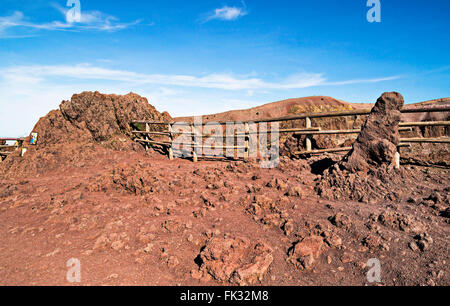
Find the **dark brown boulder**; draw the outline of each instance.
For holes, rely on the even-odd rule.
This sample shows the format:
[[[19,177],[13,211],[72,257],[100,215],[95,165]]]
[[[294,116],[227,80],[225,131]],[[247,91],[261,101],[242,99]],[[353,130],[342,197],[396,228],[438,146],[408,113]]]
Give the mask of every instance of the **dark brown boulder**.
[[[321,197],[332,199],[339,199],[346,198],[363,202],[373,202],[381,199],[388,200],[399,200],[405,192],[401,189],[407,182],[411,185],[415,184],[412,180],[416,179],[416,175],[403,168],[395,169],[395,157],[400,138],[398,130],[401,112],[404,102],[403,98],[399,93],[391,92],[382,94],[362,128],[361,132],[354,144],[351,151],[339,162],[325,170],[315,189]]]
[[[394,162],[395,155],[400,138],[398,130],[399,123],[401,119],[401,110],[404,104],[404,100],[401,94],[394,92],[389,92],[382,95],[377,101],[363,127],[361,132],[355,142],[352,149],[344,158],[340,164],[342,168],[352,172],[359,171],[365,171],[372,167],[378,167],[383,164],[392,165]]]

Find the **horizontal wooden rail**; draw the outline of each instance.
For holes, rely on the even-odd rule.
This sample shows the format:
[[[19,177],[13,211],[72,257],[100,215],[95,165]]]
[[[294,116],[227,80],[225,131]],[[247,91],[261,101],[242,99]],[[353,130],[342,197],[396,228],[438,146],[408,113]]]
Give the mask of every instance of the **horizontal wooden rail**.
[[[298,155],[315,154],[327,153],[340,152],[346,152],[351,150],[353,148],[351,147],[342,147],[340,148],[334,148],[322,149],[307,151],[303,151],[295,152],[294,155]],[[406,143],[401,143],[396,147],[410,147],[411,145],[412,144]]]
[[[294,133],[294,135],[317,135],[340,134],[359,134],[361,131],[361,129],[350,129],[348,130],[333,130],[313,131],[309,131]],[[400,130],[398,131],[412,131],[412,128],[410,127],[403,127],[398,129]]]
[[[243,138],[247,135],[253,135],[270,134],[274,132],[269,130],[270,131],[251,132],[247,133],[241,132],[234,134],[216,135],[194,134],[198,137],[207,138],[217,138],[236,137]],[[170,133],[171,132],[163,132],[131,131],[135,134],[150,135],[164,135],[168,136],[173,135],[181,135],[190,136],[194,135],[192,132],[178,132],[174,131]],[[289,133],[305,131],[305,132],[310,131],[319,131],[321,130],[320,126],[315,128],[302,128],[282,129],[274,130],[280,133]]]
[[[401,122],[399,125],[399,126],[404,127],[425,126],[448,126],[450,125],[450,121],[429,121],[427,122]]]
[[[297,120],[309,118],[316,118],[337,117],[348,116],[369,115],[373,109],[358,109],[356,110],[343,111],[333,112],[311,113],[305,113],[297,115],[293,115],[275,118],[257,120],[249,122],[252,122],[258,123],[263,122],[269,122],[282,121]],[[449,106],[421,108],[403,108],[400,113],[408,113],[431,112],[446,112],[450,111],[450,104]]]
[[[131,132],[135,134],[152,135],[165,135],[170,136],[170,133],[168,132],[157,132],[147,131],[149,132],[145,131],[133,131]]]
[[[8,152],[4,151],[6,152],[0,152],[0,155],[7,155],[12,153],[13,152]]]
[[[421,107],[403,108],[401,111],[401,113],[412,113],[431,112],[449,112],[450,110],[450,105],[443,105],[445,106],[429,107]]]
[[[153,121],[148,121],[143,120],[139,121],[132,121],[132,123],[137,124],[148,124],[161,125],[166,125],[175,123],[173,122],[169,122]]]
[[[207,139],[208,138],[218,138],[216,139],[225,138],[245,138],[245,135],[235,135],[237,134],[231,135],[203,135],[195,134],[195,135],[196,137],[201,138],[199,137]],[[194,134],[190,133],[179,133],[179,135],[187,136],[191,136],[194,135]]]
[[[317,127],[313,128],[299,128],[283,129],[274,130],[277,131],[279,133],[289,133],[305,131],[320,131],[321,129],[320,127]],[[266,130],[268,131],[252,132],[247,133],[250,135],[259,134],[257,135],[265,134],[269,134],[274,133],[270,130]],[[238,133],[238,135],[245,135],[245,133]]]
[[[293,134],[297,136],[304,135],[313,135],[332,134],[357,134],[361,132],[361,129],[351,129],[347,130],[331,130],[315,131],[311,131],[299,132]]]
[[[400,139],[401,142],[412,143],[450,143],[450,138],[404,138]]]
[[[195,148],[213,149],[244,149],[247,147],[243,146],[221,146],[207,145],[209,146],[201,145],[197,145],[199,144],[192,146]],[[190,147],[192,147],[191,145]]]
[[[0,141],[17,141],[22,142],[26,139],[24,138],[0,138]]]
[[[170,146],[173,145],[169,142],[161,142],[149,140],[143,139],[137,139],[137,141],[144,142],[144,143],[160,145],[166,146]]]
[[[253,131],[248,133],[242,132],[241,132],[231,135],[216,136],[217,138],[224,137],[240,137],[248,135],[253,135],[270,134],[274,132],[270,130],[266,131]],[[316,127],[314,128],[298,128],[286,129],[282,129],[274,130],[280,133],[290,133],[300,131],[320,131],[321,129],[320,127]],[[173,132],[173,134],[183,134],[187,136],[189,136],[193,134],[189,132],[182,133],[184,132]],[[207,135],[204,135],[196,134],[196,136],[201,136],[205,138],[211,137]],[[210,136],[214,136],[216,135],[212,135]]]
[[[0,145],[0,148],[16,148],[16,146],[10,145]]]
[[[294,155],[298,155],[313,154],[329,153],[338,152],[342,152],[349,151],[353,148],[351,147],[340,147],[342,148],[337,148],[321,149],[317,150],[305,151],[294,152]]]

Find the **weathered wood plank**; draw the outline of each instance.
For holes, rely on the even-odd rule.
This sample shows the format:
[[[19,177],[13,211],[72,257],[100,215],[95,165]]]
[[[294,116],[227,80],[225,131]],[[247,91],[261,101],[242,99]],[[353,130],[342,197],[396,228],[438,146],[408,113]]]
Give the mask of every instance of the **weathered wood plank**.
[[[450,125],[450,121],[429,121],[427,122],[401,122],[399,125],[399,126],[404,127],[425,126],[448,126]]]
[[[406,143],[446,143],[450,143],[450,138],[401,138],[400,141]]]

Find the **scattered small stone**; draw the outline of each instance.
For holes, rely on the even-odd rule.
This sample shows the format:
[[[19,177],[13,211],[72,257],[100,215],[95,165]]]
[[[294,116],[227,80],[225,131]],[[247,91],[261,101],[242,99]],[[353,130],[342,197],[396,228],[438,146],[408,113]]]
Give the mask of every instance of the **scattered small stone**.
[[[416,242],[414,241],[411,242],[410,241],[408,245],[411,250],[415,252],[415,251],[419,250],[419,249]]]
[[[117,251],[121,250],[124,246],[124,243],[122,241],[118,240],[119,241],[114,241],[111,245],[111,247],[112,249]]]
[[[302,188],[299,186],[294,186],[289,188],[285,195],[287,196],[294,197],[302,197]]]
[[[179,262],[178,258],[174,256],[170,256],[167,262],[167,264],[169,268],[173,268],[177,266],[179,263]]]
[[[192,278],[199,280],[203,277],[203,273],[202,273],[198,270],[196,269],[192,269],[194,270],[191,270],[190,274]]]
[[[152,243],[148,243],[150,244],[147,244],[145,248],[142,250],[146,253],[150,253],[153,248],[154,245]]]

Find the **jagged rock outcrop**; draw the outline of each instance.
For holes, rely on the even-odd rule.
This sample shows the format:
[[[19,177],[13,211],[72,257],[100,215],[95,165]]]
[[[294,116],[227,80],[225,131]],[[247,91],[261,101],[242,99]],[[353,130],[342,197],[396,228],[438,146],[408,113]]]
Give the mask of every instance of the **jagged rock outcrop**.
[[[389,166],[393,165],[395,155],[400,138],[398,128],[401,118],[401,110],[404,104],[404,99],[399,93],[393,92],[389,92],[382,95],[377,101],[365,123],[362,128],[361,132],[353,145],[352,149],[339,164],[340,167],[351,172],[362,171],[366,171],[372,168],[384,165]]]
[[[345,198],[365,202],[373,202],[381,199],[392,200],[397,200],[403,196],[402,186],[405,182],[413,180],[414,176],[405,169],[395,169],[395,156],[399,142],[398,126],[400,121],[400,111],[404,103],[403,97],[397,92],[384,93],[381,97],[380,97],[366,121],[359,136],[353,145],[352,150],[339,162],[325,170],[316,187],[318,194],[326,198],[335,199]]]
[[[160,113],[153,106],[148,103],[147,99],[136,94],[132,93],[125,95],[112,95],[102,94],[98,92],[84,92],[82,93],[73,95],[71,100],[62,102],[59,110],[52,111],[46,116],[40,119],[33,130],[39,133],[39,145],[43,145],[60,142],[73,141],[79,142],[92,140],[97,141],[104,141],[119,135],[132,137],[130,121],[146,119],[147,120],[168,121],[172,118],[166,113]]]

